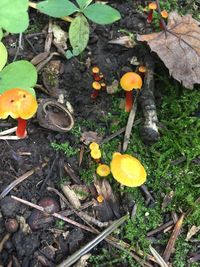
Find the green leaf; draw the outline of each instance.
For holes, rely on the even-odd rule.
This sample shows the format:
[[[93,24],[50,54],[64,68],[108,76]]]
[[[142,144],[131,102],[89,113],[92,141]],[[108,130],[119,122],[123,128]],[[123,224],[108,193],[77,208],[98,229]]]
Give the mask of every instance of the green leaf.
[[[28,7],[28,0],[0,0],[0,27],[11,33],[20,33],[26,30],[28,26],[29,22],[28,11],[27,13]]]
[[[77,8],[74,4],[67,0],[46,0],[48,1],[43,1],[38,3],[37,6],[38,9],[43,13],[53,17],[58,17],[58,18],[71,15],[72,14],[75,12],[79,11],[78,6]]]
[[[2,70],[5,65],[6,64],[8,55],[7,50],[3,43],[1,41],[0,44],[0,71]]]
[[[115,9],[107,5],[102,4],[98,3],[96,3],[87,7],[87,8],[83,10],[84,15],[89,19],[98,24],[104,25],[105,24],[109,24],[114,22],[120,19],[121,17],[120,13]]]
[[[3,37],[3,32],[1,27],[0,30],[0,42]]]
[[[69,29],[69,37],[70,43],[73,49],[73,53],[74,55],[78,55],[86,48],[89,38],[89,25],[87,19],[81,14],[79,14],[71,23]]]
[[[77,4],[79,5],[80,9],[83,9],[87,7],[93,0],[76,0]]]
[[[10,64],[5,67],[0,73],[0,94],[10,89],[17,88],[25,89],[26,90],[33,93],[33,89],[29,89],[35,86],[37,81],[37,71],[35,67],[30,62],[23,60],[20,61],[17,61]]]
[[[65,55],[67,59],[70,59],[75,56],[73,54],[72,51],[68,50],[67,50],[65,54]]]

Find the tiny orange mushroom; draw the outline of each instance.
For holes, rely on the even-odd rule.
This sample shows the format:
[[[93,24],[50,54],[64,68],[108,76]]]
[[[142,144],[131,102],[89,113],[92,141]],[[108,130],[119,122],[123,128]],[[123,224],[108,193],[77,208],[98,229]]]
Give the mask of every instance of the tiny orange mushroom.
[[[132,90],[135,89],[141,89],[142,85],[142,79],[139,74],[138,74],[134,72],[127,72],[121,77],[120,82],[121,87],[126,91],[126,96],[125,111],[129,112],[131,110],[133,102],[132,95]]]
[[[150,10],[147,18],[147,22],[150,23],[152,22],[153,16],[153,11],[157,9],[157,5],[156,2],[151,2],[151,4],[150,2],[148,6]]]
[[[13,118],[18,120],[18,124],[16,132],[16,135],[20,138],[25,138],[27,134],[26,129],[27,123],[27,119],[30,119],[36,113],[38,105],[36,100],[34,96],[28,92],[22,89],[16,88],[5,91],[1,96],[0,94],[0,119],[5,119],[9,116]]]
[[[140,162],[139,160],[132,156],[127,154],[114,153],[113,156],[110,166],[111,168],[111,172],[113,176],[117,181],[123,185],[130,187],[137,187],[142,185],[146,180],[147,174],[143,166]]]
[[[169,15],[167,11],[166,10],[162,10],[164,11],[161,11],[161,14],[162,18],[166,19],[167,17],[168,19],[168,15]]]

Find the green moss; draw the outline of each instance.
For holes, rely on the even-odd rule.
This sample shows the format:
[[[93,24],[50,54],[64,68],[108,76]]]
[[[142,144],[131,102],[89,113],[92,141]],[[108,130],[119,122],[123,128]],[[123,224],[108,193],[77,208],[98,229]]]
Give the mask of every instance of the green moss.
[[[62,143],[60,144],[53,142],[52,141],[51,145],[54,150],[58,151],[62,151],[67,157],[71,157],[77,154],[77,149],[74,149],[73,147],[69,145],[69,142]]]

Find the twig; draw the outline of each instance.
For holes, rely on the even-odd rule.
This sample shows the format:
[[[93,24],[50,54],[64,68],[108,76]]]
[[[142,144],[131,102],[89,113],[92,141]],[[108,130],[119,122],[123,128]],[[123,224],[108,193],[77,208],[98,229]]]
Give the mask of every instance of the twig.
[[[185,216],[185,214],[182,214],[176,224],[171,235],[164,252],[163,254],[163,258],[167,263],[169,260],[175,245],[175,243],[180,233],[181,225],[182,227],[183,220]]]
[[[3,130],[5,131],[0,132],[0,136],[2,136],[15,132],[17,129],[17,127],[14,127],[7,130]]]
[[[134,102],[131,110],[129,116],[128,121],[126,127],[124,138],[123,146],[122,149],[124,153],[127,150],[129,141],[130,139],[130,137],[133,125],[136,113],[137,107],[137,99],[138,91],[137,94],[134,100]]]
[[[27,172],[15,180],[8,186],[6,187],[0,195],[0,199],[4,198],[11,190],[26,179],[28,178],[35,173],[36,169],[37,170],[41,168],[37,167]],[[46,164],[45,162],[42,166],[42,168],[46,166]]]
[[[6,135],[4,136],[0,136],[0,140],[20,140],[20,138],[16,136],[12,136]]]
[[[8,232],[3,238],[0,243],[0,254],[2,252],[5,242],[10,238],[10,234]]]
[[[173,220],[170,220],[170,221],[164,224],[163,224],[157,228],[153,230],[148,232],[147,235],[147,237],[149,237],[158,233],[164,230],[170,226],[172,226],[174,224]]]
[[[122,128],[116,132],[107,137],[103,140],[100,142],[100,146],[101,145],[110,141],[114,138],[120,135],[125,131],[126,127],[124,127]]]
[[[13,62],[16,60],[19,54],[20,49],[23,49],[22,44],[22,33],[20,33],[19,36],[19,38],[17,50],[13,60]]]
[[[48,56],[45,60],[38,64],[36,68],[38,72],[52,59],[52,57],[56,55],[56,56],[60,56],[60,54],[56,52],[52,52],[49,56],[49,58]]]
[[[140,188],[144,194],[146,199],[145,203],[146,201],[146,205],[149,205],[151,201],[154,202],[154,199],[148,189],[145,185],[142,185]]]
[[[82,229],[88,231],[92,233],[95,233],[92,229],[79,223],[68,218],[58,213],[51,213],[53,214],[49,214],[50,215],[54,217],[62,220],[66,222]],[[47,213],[46,209],[41,206],[34,204],[26,200],[13,196],[10,197],[26,205],[36,209],[40,211],[48,214],[48,212]]]

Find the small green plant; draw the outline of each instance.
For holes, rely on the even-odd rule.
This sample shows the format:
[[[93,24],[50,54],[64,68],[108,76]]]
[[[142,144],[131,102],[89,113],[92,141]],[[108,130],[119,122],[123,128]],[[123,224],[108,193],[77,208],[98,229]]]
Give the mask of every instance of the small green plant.
[[[60,18],[71,15],[77,13],[76,17],[72,21],[69,28],[69,37],[70,43],[72,47],[72,51],[68,50],[66,53],[66,57],[69,58],[76,56],[82,53],[86,47],[89,39],[89,26],[88,19],[98,24],[104,25],[112,23],[120,19],[120,13],[115,9],[107,5],[102,4],[98,3],[91,4],[93,0],[76,0],[78,7],[71,2],[67,0],[49,0],[47,1],[42,1],[37,4],[37,8],[43,13],[53,17]]]
[[[52,148],[57,151],[62,151],[67,157],[71,157],[77,154],[77,150],[70,146],[68,142],[59,144],[55,143],[51,143]]]

